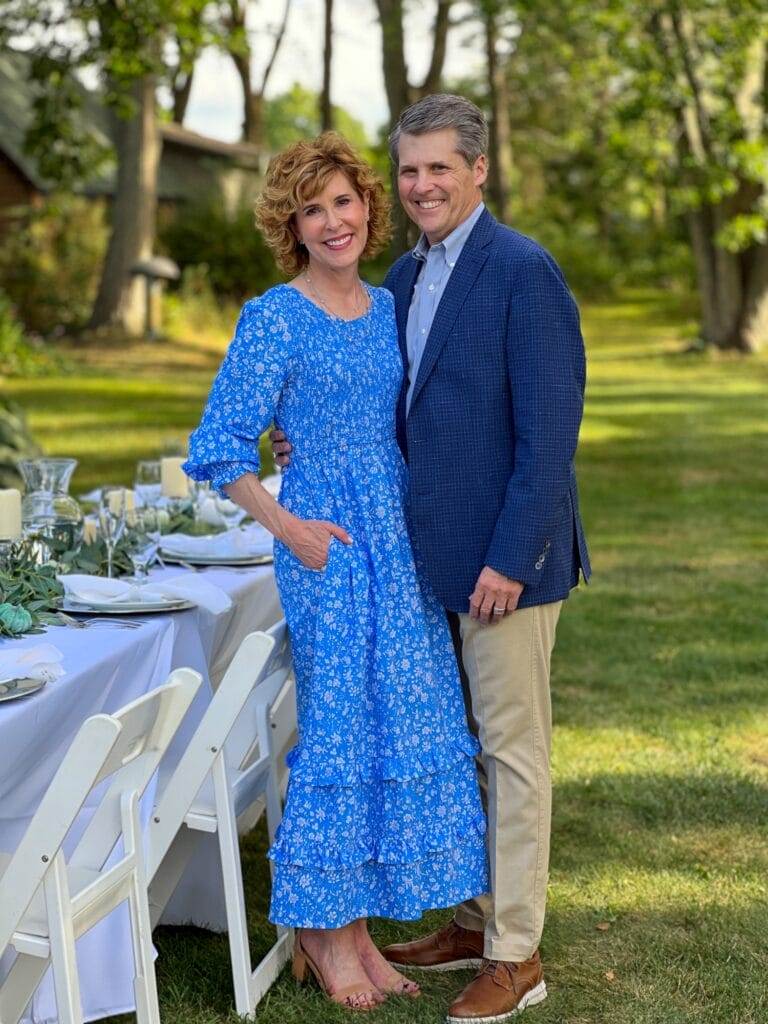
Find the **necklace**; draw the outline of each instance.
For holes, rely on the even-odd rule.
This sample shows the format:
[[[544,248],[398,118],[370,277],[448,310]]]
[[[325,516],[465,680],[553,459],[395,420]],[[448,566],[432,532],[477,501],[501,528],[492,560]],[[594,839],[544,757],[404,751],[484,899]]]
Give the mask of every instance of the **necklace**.
[[[317,291],[311,279],[309,272],[305,270],[303,275],[307,283],[308,288],[313,296],[318,302],[334,320],[345,322],[349,322],[346,318],[341,316],[333,310]],[[367,292],[363,288],[358,277],[355,286],[355,303],[353,309],[354,315],[352,319],[360,317],[367,309],[369,298]]]

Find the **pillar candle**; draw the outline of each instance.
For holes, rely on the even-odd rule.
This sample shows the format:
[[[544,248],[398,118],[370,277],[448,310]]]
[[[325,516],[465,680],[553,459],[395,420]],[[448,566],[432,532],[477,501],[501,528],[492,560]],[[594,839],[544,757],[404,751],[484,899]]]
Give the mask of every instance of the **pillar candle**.
[[[21,497],[19,489],[0,489],[0,540],[18,540],[21,536],[22,527],[21,516]]]
[[[119,515],[121,511],[121,506],[124,500],[124,509],[127,514],[135,510],[135,493],[132,489],[122,488],[109,492],[108,498],[110,511],[115,515]]]
[[[189,496],[189,480],[181,467],[186,459],[179,457],[169,457],[161,459],[161,489],[164,496],[170,498],[185,498]]]

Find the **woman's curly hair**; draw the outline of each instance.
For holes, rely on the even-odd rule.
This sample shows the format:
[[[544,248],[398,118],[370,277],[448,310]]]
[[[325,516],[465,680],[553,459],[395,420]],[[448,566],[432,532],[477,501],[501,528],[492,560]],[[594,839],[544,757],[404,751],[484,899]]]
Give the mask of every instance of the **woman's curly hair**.
[[[368,239],[360,258],[371,258],[383,249],[391,235],[390,204],[381,179],[372,167],[336,132],[328,131],[311,140],[302,140],[292,144],[276,155],[269,163],[263,189],[255,205],[256,223],[282,271],[289,275],[297,275],[308,263],[308,252],[299,243],[293,230],[295,213],[303,203],[322,191],[334,173],[341,170],[361,198],[368,197],[369,205]]]

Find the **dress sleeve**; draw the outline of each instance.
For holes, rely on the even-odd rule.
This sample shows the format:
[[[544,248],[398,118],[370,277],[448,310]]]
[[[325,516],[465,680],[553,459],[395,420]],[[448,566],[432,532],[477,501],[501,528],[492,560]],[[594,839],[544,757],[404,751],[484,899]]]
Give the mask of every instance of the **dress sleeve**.
[[[261,298],[245,303],[239,317],[234,338],[214,380],[200,424],[190,436],[188,461],[183,465],[184,472],[195,481],[209,481],[219,493],[224,494],[223,487],[249,472],[259,474],[259,437],[272,420],[290,368],[289,342],[290,333],[283,315]]]

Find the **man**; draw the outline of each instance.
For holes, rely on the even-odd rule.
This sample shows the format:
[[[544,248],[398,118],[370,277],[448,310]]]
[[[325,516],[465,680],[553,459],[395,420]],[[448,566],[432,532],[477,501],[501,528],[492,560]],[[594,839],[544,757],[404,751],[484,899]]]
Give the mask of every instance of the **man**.
[[[496,222],[481,202],[487,172],[487,125],[480,109],[463,97],[433,94],[405,110],[389,138],[401,203],[423,234],[414,250],[403,255],[390,270],[384,284],[394,295],[400,345],[407,373],[398,408],[398,439],[409,466],[409,520],[414,549],[448,615],[464,685],[469,720],[482,745],[479,772],[487,807],[492,893],[457,907],[453,921],[434,935],[383,950],[392,964],[435,970],[479,966],[479,973],[449,1008],[448,1022],[500,1021],[547,997],[538,949],[545,911],[551,807],[549,666],[562,600],[591,571],[580,518],[573,462],[583,407],[585,360],[576,305],[554,260],[537,243]],[[275,453],[291,451],[277,434]]]

